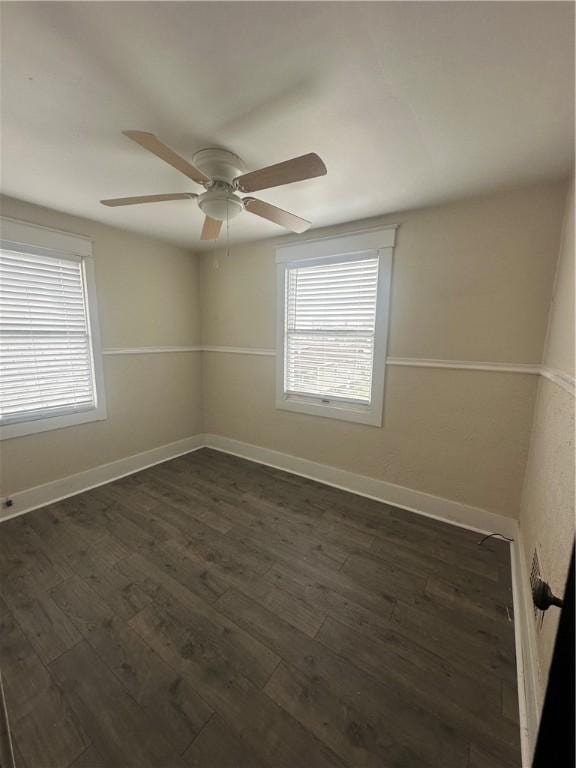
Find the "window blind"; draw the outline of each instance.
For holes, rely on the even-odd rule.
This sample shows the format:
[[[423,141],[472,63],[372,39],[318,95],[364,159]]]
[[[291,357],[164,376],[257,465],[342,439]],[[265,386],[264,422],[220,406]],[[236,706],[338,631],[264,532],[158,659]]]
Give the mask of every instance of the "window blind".
[[[371,402],[378,273],[378,256],[364,258],[352,257],[348,260],[337,259],[311,265],[288,265],[286,279],[285,361],[285,390],[287,394],[306,395],[321,399],[367,404]]]
[[[71,257],[55,257],[2,249],[0,253],[0,424],[31,420],[91,409],[96,405],[91,346],[86,304],[82,261]]]

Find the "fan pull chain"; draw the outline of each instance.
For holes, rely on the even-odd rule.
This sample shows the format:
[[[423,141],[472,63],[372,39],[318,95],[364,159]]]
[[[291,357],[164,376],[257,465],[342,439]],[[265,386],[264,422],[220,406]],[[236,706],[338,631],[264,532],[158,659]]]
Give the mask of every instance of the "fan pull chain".
[[[227,203],[226,208],[226,255],[228,258],[230,254],[229,243],[229,217],[228,215],[229,207]]]

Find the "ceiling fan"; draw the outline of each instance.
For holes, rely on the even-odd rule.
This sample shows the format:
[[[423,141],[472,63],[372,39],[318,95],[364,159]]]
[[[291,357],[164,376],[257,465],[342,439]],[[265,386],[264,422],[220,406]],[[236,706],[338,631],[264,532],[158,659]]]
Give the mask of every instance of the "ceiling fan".
[[[216,148],[203,149],[195,153],[191,164],[163,143],[152,133],[129,130],[122,133],[206,189],[203,193],[173,193],[100,200],[102,204],[110,207],[188,199],[196,199],[198,205],[205,215],[201,236],[202,240],[217,240],[223,223],[232,219],[244,210],[266,219],[297,233],[303,232],[310,227],[311,222],[261,200],[251,197],[240,198],[237,192],[248,193],[321,176],[327,173],[324,163],[317,154],[311,153],[248,173],[242,160],[232,152]]]

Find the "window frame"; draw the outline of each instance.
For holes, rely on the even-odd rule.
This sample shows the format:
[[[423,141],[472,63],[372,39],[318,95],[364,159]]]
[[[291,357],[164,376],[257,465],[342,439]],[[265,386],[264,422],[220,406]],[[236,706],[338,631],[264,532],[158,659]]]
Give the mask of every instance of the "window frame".
[[[278,248],[276,252],[277,274],[277,337],[276,360],[276,405],[277,409],[359,423],[378,427],[382,427],[386,367],[392,263],[396,226],[362,231],[329,238],[320,238]],[[289,393],[285,392],[286,322],[286,306],[287,272],[289,268],[305,265],[311,266],[316,263],[333,263],[362,258],[372,258],[378,256],[378,274],[371,397],[369,404],[365,404],[333,400],[329,403],[321,402],[327,399],[320,396]]]
[[[47,416],[41,416],[30,419],[14,420],[0,426],[0,441],[106,419],[107,415],[102,349],[98,313],[94,260],[92,254],[92,241],[86,237],[13,219],[2,217],[0,221],[0,248],[59,258],[69,258],[80,261],[81,265],[92,365],[95,406],[90,408]]]

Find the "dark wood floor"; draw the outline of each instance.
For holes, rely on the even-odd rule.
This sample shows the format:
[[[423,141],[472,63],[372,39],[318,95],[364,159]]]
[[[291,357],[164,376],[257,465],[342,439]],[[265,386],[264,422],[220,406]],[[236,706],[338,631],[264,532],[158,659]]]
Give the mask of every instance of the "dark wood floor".
[[[509,768],[520,764],[509,550],[495,539],[478,546],[479,535],[218,452],[202,450],[4,523],[0,528],[0,656],[18,768],[333,768],[337,766],[399,768]]]

